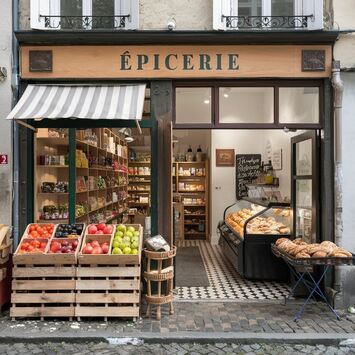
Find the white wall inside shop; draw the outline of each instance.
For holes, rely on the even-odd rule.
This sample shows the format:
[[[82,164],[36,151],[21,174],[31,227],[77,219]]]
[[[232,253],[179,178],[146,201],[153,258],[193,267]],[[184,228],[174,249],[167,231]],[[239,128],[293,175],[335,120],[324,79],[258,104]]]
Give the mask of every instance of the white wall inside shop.
[[[7,77],[5,81],[0,83],[0,154],[6,154],[8,157],[8,165],[0,165],[0,223],[11,225],[12,213],[12,146],[11,125],[11,121],[5,120],[5,118],[11,109],[12,92],[11,89],[11,68],[12,34],[12,1],[0,1],[0,11],[1,15],[0,28],[0,67],[5,67],[7,71]]]
[[[174,143],[174,157],[178,154],[185,154],[190,145],[195,154],[199,145],[200,145],[203,153],[205,153],[207,158],[210,159],[211,145],[211,130],[206,129],[204,130],[192,130],[173,130],[173,137],[178,141]]]

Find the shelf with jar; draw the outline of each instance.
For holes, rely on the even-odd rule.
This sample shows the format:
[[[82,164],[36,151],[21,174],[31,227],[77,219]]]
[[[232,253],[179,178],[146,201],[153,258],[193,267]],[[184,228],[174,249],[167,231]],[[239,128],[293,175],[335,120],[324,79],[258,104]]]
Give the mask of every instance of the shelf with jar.
[[[173,162],[172,170],[173,188],[174,195],[183,203],[184,209],[184,233],[185,239],[207,239],[209,235],[209,178],[209,163],[207,159],[203,161],[177,161]],[[190,159],[196,159],[193,155]]]

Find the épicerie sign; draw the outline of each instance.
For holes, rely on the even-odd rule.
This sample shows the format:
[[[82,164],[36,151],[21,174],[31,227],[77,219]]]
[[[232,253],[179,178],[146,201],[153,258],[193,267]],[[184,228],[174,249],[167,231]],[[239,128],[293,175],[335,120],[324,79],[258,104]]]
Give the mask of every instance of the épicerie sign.
[[[331,73],[331,46],[320,45],[316,46],[290,45],[222,45],[218,46],[206,45],[106,45],[81,45],[61,46],[21,46],[21,78],[26,79],[34,79],[38,78],[55,79],[155,79],[163,78],[170,79],[217,78],[247,78],[280,77],[284,78],[319,77],[328,77]],[[301,65],[302,53],[304,49],[323,50],[325,54],[325,71],[304,72]],[[41,51],[52,54],[51,70],[46,72],[43,63],[30,63],[30,51],[38,53],[35,59],[41,61]]]
[[[230,53],[226,54],[218,53],[211,54],[205,53],[200,53],[196,54],[190,53],[170,53],[163,55],[159,53],[150,54],[138,53],[131,54],[131,51],[126,51],[120,55],[120,70],[125,71],[139,71],[150,70],[159,71],[163,69],[171,71],[177,70],[188,71],[201,70],[199,71],[224,70],[231,70],[229,71],[239,70],[239,55],[236,53]]]

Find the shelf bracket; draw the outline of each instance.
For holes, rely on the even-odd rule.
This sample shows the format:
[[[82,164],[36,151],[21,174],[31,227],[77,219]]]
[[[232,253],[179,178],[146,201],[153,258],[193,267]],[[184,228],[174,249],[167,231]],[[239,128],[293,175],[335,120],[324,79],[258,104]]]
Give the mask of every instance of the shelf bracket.
[[[19,120],[15,119],[15,121],[16,123],[25,127],[29,129],[30,129],[36,133],[37,133],[37,129],[34,127],[21,120]]]
[[[140,124],[138,120],[136,120],[136,125],[140,135],[142,135],[142,130]]]

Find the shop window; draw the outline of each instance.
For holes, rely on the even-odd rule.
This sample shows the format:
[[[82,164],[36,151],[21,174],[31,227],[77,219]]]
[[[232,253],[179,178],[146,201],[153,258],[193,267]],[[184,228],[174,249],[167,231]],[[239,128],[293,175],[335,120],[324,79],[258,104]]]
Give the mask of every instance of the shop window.
[[[176,90],[176,124],[211,124],[212,120],[212,89],[209,87],[177,87]]]
[[[218,30],[259,29],[269,29],[286,28],[295,29],[299,28],[313,30],[323,28],[323,0],[230,0],[213,0],[213,29]]]
[[[226,123],[241,123],[245,124],[252,123],[274,123],[274,91],[273,87],[221,87],[219,90],[219,123],[225,124]]]
[[[106,29],[137,29],[139,17],[139,0],[74,0],[70,1],[64,0],[31,0],[31,28],[36,29],[52,30],[69,29],[83,30]]]
[[[279,122],[282,123],[319,123],[319,87],[279,87]]]

